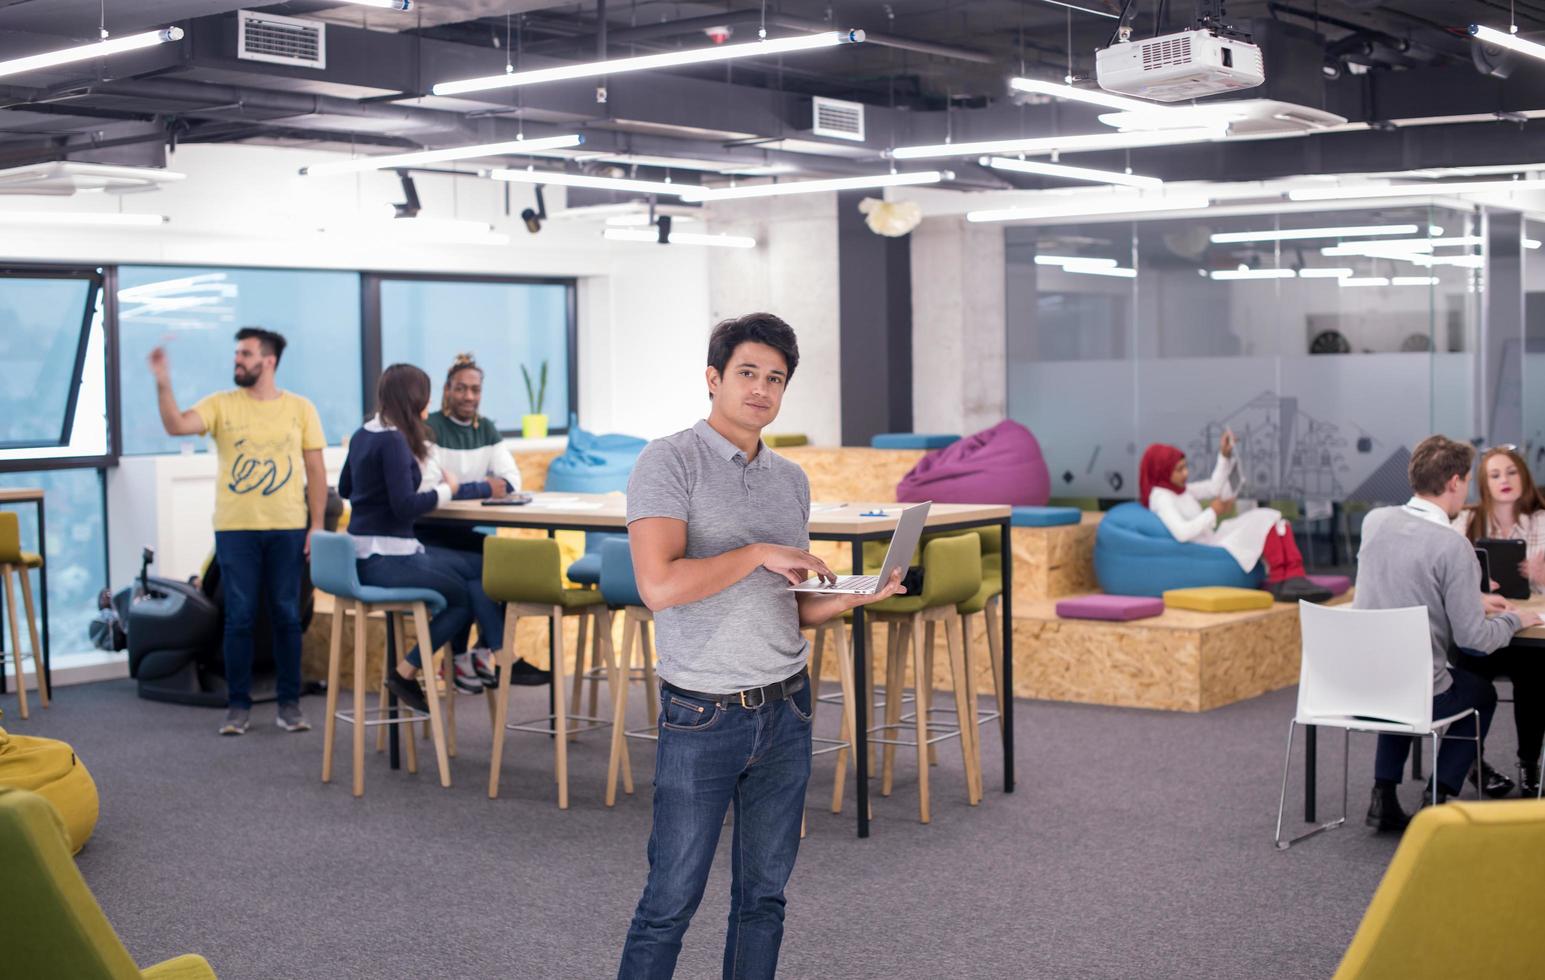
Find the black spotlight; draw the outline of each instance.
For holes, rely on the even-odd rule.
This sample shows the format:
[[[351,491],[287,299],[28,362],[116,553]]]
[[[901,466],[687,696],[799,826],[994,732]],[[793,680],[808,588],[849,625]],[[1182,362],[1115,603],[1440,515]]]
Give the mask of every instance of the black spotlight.
[[[405,171],[397,171],[405,199],[402,203],[392,204],[395,218],[412,218],[417,216],[422,208],[413,178]]]
[[[535,197],[537,205],[536,209],[526,208],[521,213],[521,218],[530,234],[535,234],[541,231],[543,221],[547,219],[543,185],[535,185]]]
[[[672,217],[668,215],[662,215],[657,218],[656,226],[657,228],[657,241],[661,244],[669,244],[672,224]]]

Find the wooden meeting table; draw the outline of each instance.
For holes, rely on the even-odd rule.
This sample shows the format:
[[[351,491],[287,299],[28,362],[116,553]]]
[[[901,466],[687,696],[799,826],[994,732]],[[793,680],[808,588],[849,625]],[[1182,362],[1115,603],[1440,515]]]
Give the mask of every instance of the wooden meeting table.
[[[620,494],[536,493],[529,504],[486,506],[479,501],[453,501],[422,519],[425,523],[529,528],[545,530],[550,536],[560,530],[625,532],[626,528],[626,499]],[[1015,783],[1013,736],[1014,731],[1012,598],[1011,509],[1008,505],[933,504],[926,523],[927,533],[995,526],[1001,527],[1004,553],[1001,611],[1002,619],[1002,680],[1003,688],[1002,743],[1005,793],[1013,792]],[[847,542],[851,545],[854,574],[864,574],[863,545],[869,541],[888,540],[896,528],[903,505],[895,503],[814,503],[809,526],[811,540]],[[857,785],[857,836],[869,836],[868,705],[863,697],[855,703],[856,727],[854,750]],[[867,676],[869,654],[863,606],[853,609],[852,646],[856,678]],[[549,633],[550,651],[557,656],[561,642],[554,627]],[[396,725],[391,729],[395,751]],[[881,511],[885,516],[863,516]]]

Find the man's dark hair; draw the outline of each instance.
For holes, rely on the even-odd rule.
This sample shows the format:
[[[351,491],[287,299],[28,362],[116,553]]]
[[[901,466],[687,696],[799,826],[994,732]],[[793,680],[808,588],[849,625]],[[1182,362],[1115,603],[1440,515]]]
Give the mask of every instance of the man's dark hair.
[[[735,349],[742,343],[749,342],[759,343],[774,348],[784,356],[787,368],[785,382],[792,379],[799,357],[795,333],[784,320],[772,314],[763,312],[749,314],[736,318],[723,320],[714,327],[709,340],[707,362],[723,376]]]
[[[238,342],[249,339],[256,339],[259,343],[263,354],[274,356],[277,368],[287,343],[286,339],[281,334],[258,327],[243,327],[237,331],[234,339]]]
[[[1441,435],[1435,435],[1422,440],[1412,452],[1408,470],[1408,477],[1413,491],[1419,495],[1436,496],[1444,492],[1449,481],[1455,476],[1464,477],[1470,473],[1475,458],[1475,450],[1471,445],[1453,440]]]

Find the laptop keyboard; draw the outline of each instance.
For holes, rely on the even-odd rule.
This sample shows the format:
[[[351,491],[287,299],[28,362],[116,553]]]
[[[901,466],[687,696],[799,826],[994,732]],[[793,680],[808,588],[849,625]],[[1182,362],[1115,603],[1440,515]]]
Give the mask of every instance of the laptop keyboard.
[[[877,590],[879,581],[878,576],[867,576],[849,575],[838,578],[834,588],[860,591],[867,590],[872,591]]]

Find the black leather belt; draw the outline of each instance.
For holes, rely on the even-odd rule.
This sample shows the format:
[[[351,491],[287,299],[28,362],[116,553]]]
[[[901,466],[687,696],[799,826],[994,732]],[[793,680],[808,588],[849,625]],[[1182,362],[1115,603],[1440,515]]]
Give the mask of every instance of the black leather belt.
[[[769,702],[784,699],[804,688],[807,682],[807,673],[803,669],[795,675],[782,681],[768,685],[727,694],[711,694],[686,689],[662,680],[662,687],[668,691],[696,699],[715,702],[725,707],[738,706],[749,709],[756,709]]]

